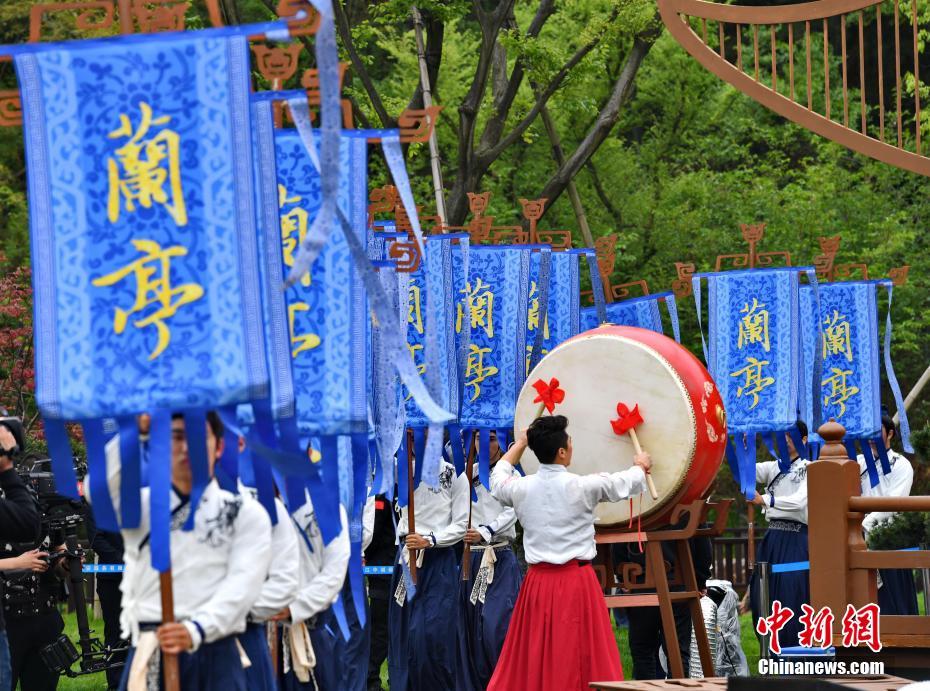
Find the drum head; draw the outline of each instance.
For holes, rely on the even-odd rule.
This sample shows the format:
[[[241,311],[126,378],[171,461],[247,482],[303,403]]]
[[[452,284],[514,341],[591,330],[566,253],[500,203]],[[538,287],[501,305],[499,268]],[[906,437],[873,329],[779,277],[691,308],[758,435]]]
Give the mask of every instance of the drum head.
[[[641,446],[652,458],[652,474],[659,498],[654,501],[647,491],[633,499],[633,514],[644,518],[658,512],[675,499],[682,489],[694,459],[696,445],[695,412],[684,383],[670,363],[651,347],[632,339],[603,331],[594,330],[564,343],[547,355],[530,374],[521,392],[515,413],[515,425],[518,430],[528,427],[538,411],[537,392],[531,385],[538,380],[558,379],[566,398],[553,412],[568,417],[573,449],[570,471],[580,475],[625,470],[633,465],[634,447],[629,434],[617,436],[610,422],[618,418],[617,405],[620,401],[632,409],[637,403],[644,421],[636,429]],[[616,503],[602,502],[595,511],[597,525],[604,527],[630,520],[630,501],[624,500]],[[520,463],[527,473],[535,473],[540,463],[528,448]]]

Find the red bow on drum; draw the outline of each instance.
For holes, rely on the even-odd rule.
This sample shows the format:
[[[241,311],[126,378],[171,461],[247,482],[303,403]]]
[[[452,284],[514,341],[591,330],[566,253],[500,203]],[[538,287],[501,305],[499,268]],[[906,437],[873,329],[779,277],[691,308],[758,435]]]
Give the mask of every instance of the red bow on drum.
[[[541,379],[536,380],[532,385],[539,395],[532,402],[540,404],[536,417],[541,416],[544,408],[551,414],[553,413],[556,405],[562,403],[565,397],[565,391],[559,388],[559,380],[552,377],[548,383]]]

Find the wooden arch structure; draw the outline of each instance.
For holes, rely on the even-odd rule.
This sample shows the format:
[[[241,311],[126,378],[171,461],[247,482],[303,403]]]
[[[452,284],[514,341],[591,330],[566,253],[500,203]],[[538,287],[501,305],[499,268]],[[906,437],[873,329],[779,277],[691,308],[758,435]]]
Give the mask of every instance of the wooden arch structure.
[[[805,128],[871,158],[930,177],[930,161],[922,149],[920,128],[921,110],[919,87],[921,54],[916,0],[893,0],[892,15],[882,15],[883,0],[820,0],[780,6],[745,6],[720,4],[699,0],[657,0],[661,16],[673,37],[703,66],[761,104]],[[830,88],[842,82],[841,100]],[[914,95],[905,99],[904,89],[909,85]]]

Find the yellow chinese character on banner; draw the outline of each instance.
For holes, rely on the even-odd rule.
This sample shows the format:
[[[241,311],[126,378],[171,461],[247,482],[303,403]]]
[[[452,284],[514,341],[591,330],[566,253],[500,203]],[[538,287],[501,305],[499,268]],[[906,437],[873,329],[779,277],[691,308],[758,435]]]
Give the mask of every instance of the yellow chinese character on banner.
[[[409,288],[408,299],[409,308],[408,315],[408,324],[413,325],[415,330],[421,335],[424,335],[424,327],[421,309],[421,291],[419,285],[411,284]]]
[[[770,351],[769,328],[769,312],[764,309],[766,305],[753,298],[752,305],[746,303],[740,313],[744,315],[739,321],[738,348],[742,349],[746,344],[761,343],[766,352]]]
[[[476,400],[479,396],[481,391],[481,384],[487,379],[498,374],[499,369],[493,366],[485,366],[483,359],[485,355],[491,352],[491,347],[480,348],[477,344],[471,343],[470,350],[466,370],[466,386],[473,387],[474,391],[471,400],[472,401]]]
[[[730,374],[731,377],[745,376],[744,383],[738,387],[737,393],[737,397],[741,398],[744,394],[752,396],[753,401],[749,409],[751,410],[757,406],[759,402],[759,394],[766,388],[775,383],[775,378],[768,376],[763,376],[762,370],[764,366],[770,364],[768,360],[761,360],[751,357],[747,357],[745,367]]]
[[[833,315],[824,318],[823,358],[829,355],[844,355],[849,362],[853,362],[853,355],[851,346],[850,325],[847,317],[834,310]]]
[[[132,323],[138,329],[153,325],[157,328],[158,339],[155,348],[149,356],[150,361],[158,357],[170,344],[171,333],[164,321],[173,316],[181,306],[194,302],[204,295],[204,288],[195,282],[172,287],[170,273],[172,258],[186,256],[189,250],[182,246],[175,246],[163,249],[159,244],[150,240],[138,239],[132,241],[133,246],[145,255],[122,268],[93,280],[92,285],[99,287],[112,286],[131,274],[135,276],[136,284],[135,302],[128,311],[116,307],[114,319],[114,331],[118,334],[123,334],[131,315],[140,313],[152,306],[157,306],[156,310]]]
[[[831,392],[824,397],[824,405],[839,405],[839,412],[836,417],[840,418],[846,413],[846,402],[853,396],[859,393],[860,389],[847,383],[847,377],[853,374],[853,370],[843,370],[839,368],[831,367],[832,376],[822,381],[822,386],[830,386]]]
[[[489,338],[494,338],[493,322],[494,292],[479,276],[473,288],[469,281],[461,292],[465,295],[465,308],[469,313],[470,328],[483,328]],[[457,309],[456,331],[461,333],[463,317],[463,305],[459,302]]]
[[[128,114],[119,114],[120,127],[107,134],[110,139],[129,138],[122,146],[115,150],[115,157],[108,158],[108,179],[109,185],[107,215],[110,222],[115,223],[119,218],[123,202],[128,212],[135,212],[137,203],[144,208],[150,208],[155,204],[162,204],[178,226],[186,226],[188,219],[183,193],[180,166],[180,136],[173,130],[164,126],[172,120],[170,116],[153,117],[152,107],[145,101],[138,103],[142,118],[135,132]]]
[[[307,312],[311,309],[308,304],[304,302],[296,302],[288,305],[288,313],[290,340],[292,348],[292,358],[296,358],[299,353],[314,349],[320,345],[321,341],[319,336],[311,333],[303,334],[297,334],[295,326],[296,314],[299,312]]]
[[[295,252],[304,241],[309,227],[307,211],[298,204],[303,200],[301,196],[297,195],[290,197],[285,186],[278,184],[278,193],[282,239],[283,263],[288,267],[293,267],[295,259]],[[307,271],[300,280],[302,286],[308,287],[311,285],[311,275]],[[294,205],[285,214],[284,210],[287,205]]]
[[[540,303],[536,281],[532,281],[529,294],[530,300],[530,307],[528,313],[528,330],[533,331],[539,328]],[[549,339],[549,333],[548,314],[544,323],[544,339]]]

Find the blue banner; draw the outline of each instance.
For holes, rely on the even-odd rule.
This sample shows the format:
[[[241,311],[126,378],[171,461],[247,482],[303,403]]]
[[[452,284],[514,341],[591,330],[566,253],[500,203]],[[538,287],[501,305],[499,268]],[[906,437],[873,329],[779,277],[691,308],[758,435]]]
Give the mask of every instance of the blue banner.
[[[848,438],[871,438],[881,433],[880,353],[876,291],[875,282],[824,283],[819,286],[820,308],[818,312],[812,289],[806,285],[801,288],[801,320],[805,379],[813,378],[815,347],[821,346],[822,366],[820,403],[823,420],[834,419],[846,428]],[[809,427],[813,428],[813,402],[811,396],[804,396],[803,417]],[[818,321],[823,333],[822,344],[818,328]]]
[[[433,392],[435,401],[445,409],[456,412],[459,408],[459,394],[458,359],[455,334],[456,319],[455,286],[453,267],[453,253],[459,251],[457,244],[462,235],[430,235],[426,241],[426,254],[415,271],[409,274],[406,321],[407,325],[407,344],[418,371],[429,383],[435,375],[437,390]],[[436,320],[435,335],[439,361],[437,373],[429,373],[426,349],[427,322],[430,318]],[[429,420],[409,393],[405,391],[407,427],[429,427]]]
[[[802,379],[802,351],[800,313],[800,274],[806,272],[812,284],[812,293],[816,300],[816,285],[813,270],[791,268],[778,268],[735,271],[694,276],[693,282],[699,325],[702,321],[702,280],[706,279],[708,288],[708,338],[704,342],[707,365],[724,401],[731,441],[727,451],[734,475],[747,499],[755,494],[755,467],[757,434],[772,433],[783,465],[788,463],[785,434],[795,431],[805,394],[813,390],[814,377],[819,376],[820,360],[814,356],[811,379]]]
[[[716,382],[725,404],[728,428],[731,433],[742,433],[787,430],[798,420],[800,364],[799,273],[791,268],[766,270],[736,271],[708,275],[708,369]]]
[[[846,428],[846,441],[852,454],[858,441],[865,458],[873,487],[878,483],[877,460],[886,473],[891,470],[881,439],[881,368],[883,359],[888,383],[899,412],[901,440],[906,452],[911,450],[909,426],[900,391],[891,361],[891,280],[832,283],[818,286],[817,295],[806,285],[801,290],[801,321],[803,333],[803,360],[805,375],[811,377],[818,354],[822,360],[818,400],[813,395],[803,398],[802,411],[804,420],[813,431],[815,427],[815,413],[820,412],[822,420],[834,418]],[[888,292],[888,310],[883,344],[879,327],[878,298],[882,287]],[[866,443],[869,439],[876,441],[879,458],[875,459]]]
[[[481,246],[470,248],[468,282],[456,304],[456,332],[461,336],[466,334],[469,340],[464,375],[464,392],[461,419],[462,428],[512,428],[515,404],[525,378],[530,261],[533,248],[512,246]]]
[[[289,334],[297,402],[298,424],[301,436],[349,434],[368,431],[367,388],[369,367],[367,340],[369,320],[365,290],[351,258],[345,237],[340,233],[333,233],[312,266],[310,271],[286,289]],[[282,249],[285,269],[294,265],[297,252],[319,211],[321,202],[321,180],[299,135],[295,130],[277,130],[275,136]],[[341,138],[339,203],[361,243],[366,241],[367,201],[367,146],[365,138],[346,134]]]
[[[674,294],[670,292],[633,298],[617,302],[607,303],[606,307],[607,323],[616,325],[637,327],[664,333],[664,328],[659,303],[664,303],[668,312],[673,335],[676,341],[680,342],[680,337],[677,310]],[[581,327],[583,331],[595,328],[600,325],[596,307],[586,307],[581,310]]]
[[[530,301],[528,316],[527,368],[528,372],[548,353],[559,344],[579,333],[581,320],[580,295],[580,260],[583,253],[575,249],[558,252],[552,252],[547,260],[539,252],[533,255],[531,266]],[[535,286],[533,276],[535,265],[548,263],[548,287],[538,280]]]
[[[248,45],[245,37],[203,33],[39,46],[15,57],[24,110],[35,296],[37,399],[43,414],[51,418],[80,419],[123,416],[157,408],[172,410],[205,408],[269,397],[269,372],[262,323],[260,260],[255,221]]]

